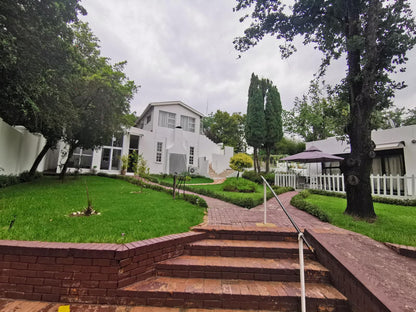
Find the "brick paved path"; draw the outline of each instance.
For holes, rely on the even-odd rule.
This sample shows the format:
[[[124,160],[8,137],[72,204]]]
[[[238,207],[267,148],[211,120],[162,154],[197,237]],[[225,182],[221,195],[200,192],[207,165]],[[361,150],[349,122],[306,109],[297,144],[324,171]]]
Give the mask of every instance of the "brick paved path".
[[[393,251],[382,243],[373,240],[363,235],[345,230],[323,222],[305,212],[301,211],[290,205],[290,200],[297,192],[290,192],[278,196],[280,200],[297,224],[302,230],[306,228],[340,261],[363,284],[391,311],[404,312],[416,312],[416,259],[402,256]],[[215,199],[204,197],[208,204],[208,223],[212,225],[235,226],[252,226],[263,221],[264,209],[262,204],[249,210]],[[267,223],[273,223],[279,228],[293,228],[290,222],[274,198],[267,201]]]

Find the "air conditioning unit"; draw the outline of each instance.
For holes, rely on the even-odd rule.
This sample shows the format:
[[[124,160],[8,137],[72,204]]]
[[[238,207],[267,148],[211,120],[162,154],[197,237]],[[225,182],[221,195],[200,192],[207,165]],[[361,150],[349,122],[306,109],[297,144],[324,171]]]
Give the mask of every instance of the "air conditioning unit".
[[[191,174],[198,174],[198,168],[196,167],[191,166],[189,167],[188,168],[188,172]]]

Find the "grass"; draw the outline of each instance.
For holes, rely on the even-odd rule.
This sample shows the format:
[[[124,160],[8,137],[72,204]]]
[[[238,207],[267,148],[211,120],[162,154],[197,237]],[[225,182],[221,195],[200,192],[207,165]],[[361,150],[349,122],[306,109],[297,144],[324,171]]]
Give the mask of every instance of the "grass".
[[[140,187],[121,180],[94,176],[83,176],[76,179],[68,177],[64,184],[51,177],[46,177],[31,183],[24,183],[0,189],[0,239],[70,242],[81,242],[124,243],[188,231],[190,227],[203,222],[204,209],[179,199],[173,200],[169,194],[144,188],[140,193]],[[87,205],[85,181],[87,181],[90,197],[94,209],[102,214],[88,217],[70,217],[71,212],[83,210]],[[17,218],[9,231],[9,225],[15,214]]]
[[[251,198],[255,200],[259,200],[263,199],[264,194],[263,191],[263,185],[257,184],[256,185],[255,192],[253,193],[245,193],[237,192],[223,191],[224,184],[222,183],[223,184],[203,185],[189,185],[190,188],[195,190],[199,189],[203,189],[211,191],[221,195],[222,196],[227,197],[233,199],[238,199]],[[227,178],[226,182],[231,183],[237,179],[238,178]],[[249,181],[242,178],[238,179],[244,181]]]
[[[373,203],[377,217],[376,222],[370,223],[354,219],[350,216],[344,214],[346,203],[346,199],[327,196],[317,195],[312,194],[304,200],[319,207],[327,213],[332,224],[342,228],[363,234],[381,242],[387,242],[411,246],[416,246],[416,207],[412,206],[403,206],[379,203]]]
[[[213,183],[214,181],[213,179],[205,177],[199,176],[195,176],[197,177],[191,177],[191,179],[190,181],[186,181],[186,185],[191,184],[209,183]],[[174,185],[173,184],[173,176],[167,175],[168,176],[156,175],[152,175],[152,176],[157,178],[160,182],[163,182]]]

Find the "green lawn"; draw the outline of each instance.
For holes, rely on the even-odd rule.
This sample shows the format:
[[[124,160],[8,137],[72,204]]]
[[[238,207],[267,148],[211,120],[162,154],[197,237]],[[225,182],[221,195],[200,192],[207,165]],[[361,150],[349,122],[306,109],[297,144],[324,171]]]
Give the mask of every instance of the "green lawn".
[[[387,242],[412,246],[416,246],[416,207],[412,206],[402,206],[379,203],[374,203],[375,211],[377,215],[377,220],[373,223],[368,223],[364,221],[358,221],[347,215],[343,214],[346,206],[346,200],[341,198],[312,194],[304,200],[319,207],[327,213],[330,218],[331,223],[339,227],[363,234],[381,242]]]
[[[213,183],[214,182],[213,179],[205,177],[197,176],[199,177],[191,177],[191,179],[190,181],[186,181],[186,185],[191,184],[209,183]],[[152,175],[152,176],[157,178],[160,182],[163,182],[168,183],[173,185],[173,177],[169,175],[168,175],[164,177],[161,175]]]
[[[231,202],[235,204],[243,207],[250,208],[256,206],[262,202],[264,197],[264,192],[263,185],[257,184],[254,193],[233,192],[227,191],[223,191],[223,187],[224,183],[220,184],[204,185],[189,185],[189,189],[198,193],[221,199],[227,201]],[[227,178],[227,181],[234,180],[237,178]],[[271,195],[271,192],[267,191],[268,197],[269,199]],[[238,178],[244,181],[249,181],[242,178]]]
[[[0,189],[0,239],[52,241],[67,242],[95,242],[122,243],[140,240],[188,231],[190,227],[203,222],[204,209],[179,199],[173,200],[170,195],[144,188],[140,194],[140,187],[121,180],[95,176],[82,176],[76,179],[68,176],[63,185],[53,177],[45,177],[30,183],[20,184]],[[87,181],[90,197],[93,207],[101,214],[88,217],[70,217],[71,212],[83,210],[87,205],[85,181]],[[9,224],[16,214],[16,220],[9,231]]]

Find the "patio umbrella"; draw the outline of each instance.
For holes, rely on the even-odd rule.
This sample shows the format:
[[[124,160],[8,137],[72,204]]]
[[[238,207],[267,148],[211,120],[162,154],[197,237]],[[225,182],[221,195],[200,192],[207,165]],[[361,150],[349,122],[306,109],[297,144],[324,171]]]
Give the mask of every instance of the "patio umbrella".
[[[343,158],[331,154],[325,153],[320,150],[314,146],[311,146],[303,152],[283,158],[280,160],[298,162],[309,163],[330,162],[340,161],[344,159]]]

